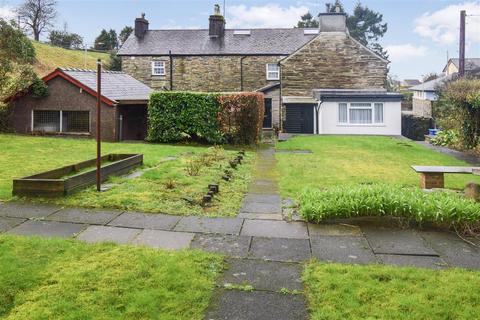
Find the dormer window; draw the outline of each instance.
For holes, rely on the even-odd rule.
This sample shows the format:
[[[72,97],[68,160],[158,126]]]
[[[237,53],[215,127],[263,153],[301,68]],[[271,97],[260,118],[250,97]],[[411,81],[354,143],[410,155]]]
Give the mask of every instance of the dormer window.
[[[279,80],[280,78],[280,68],[278,64],[274,63],[270,63],[266,65],[266,68],[267,80]]]
[[[165,61],[152,61],[152,75],[157,75],[161,76],[165,75]]]

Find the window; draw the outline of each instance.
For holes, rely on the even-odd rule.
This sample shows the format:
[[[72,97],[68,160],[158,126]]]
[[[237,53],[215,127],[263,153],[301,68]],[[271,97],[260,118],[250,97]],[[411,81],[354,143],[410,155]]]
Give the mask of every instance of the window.
[[[67,111],[45,110],[34,110],[32,115],[33,119],[32,131],[36,131],[58,133],[90,133],[90,118],[89,111]]]
[[[60,132],[60,111],[46,110],[33,110],[33,131],[50,132]]]
[[[69,133],[88,133],[90,130],[90,126],[89,111],[62,111],[62,132]]]
[[[152,75],[165,75],[165,61],[152,61]]]
[[[267,76],[267,80],[279,80],[280,78],[280,68],[278,64],[274,63],[272,64],[267,64],[266,67]]]
[[[384,124],[384,112],[383,103],[338,103],[338,124],[351,124],[366,125],[375,123],[376,124]]]

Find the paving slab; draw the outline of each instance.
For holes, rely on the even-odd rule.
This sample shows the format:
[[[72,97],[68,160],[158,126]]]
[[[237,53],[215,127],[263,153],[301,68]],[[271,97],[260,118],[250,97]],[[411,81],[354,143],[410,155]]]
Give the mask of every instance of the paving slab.
[[[109,222],[122,213],[118,211],[94,210],[78,208],[65,208],[47,217],[46,220],[66,222],[84,223],[88,224],[103,225]]]
[[[206,251],[211,252],[222,254],[231,257],[243,258],[247,256],[251,240],[251,237],[232,235],[210,234],[202,234],[198,233],[200,234],[196,234],[192,242],[191,247],[199,249]]]
[[[425,268],[434,269],[443,269],[448,267],[447,263],[438,257],[428,256],[422,256],[400,255],[390,255],[380,254],[376,256],[379,260],[385,264],[389,265],[402,266],[409,266]]]
[[[66,223],[62,222],[48,221],[39,221],[29,220],[10,230],[7,232],[13,234],[30,236],[31,235],[41,236],[48,237],[60,237],[67,238],[73,236],[78,233],[85,229],[86,225],[82,224]]]
[[[156,229],[163,230],[170,230],[177,224],[181,217],[177,216],[160,214],[149,214],[133,212],[127,212],[122,214],[107,224],[113,226],[136,228]]]
[[[280,195],[274,193],[270,194],[260,194],[250,193],[245,196],[244,201],[245,202],[269,203],[273,204],[280,203],[281,203],[281,199]]]
[[[22,218],[30,219],[33,218],[42,218],[46,217],[55,212],[61,209],[60,207],[48,205],[40,204],[35,204],[13,203],[5,203],[0,205],[0,216],[4,216]]]
[[[480,269],[480,250],[468,244],[457,237],[456,235],[444,232],[432,232],[422,232],[421,234],[427,241],[440,255],[450,266],[452,266],[473,269]]]
[[[25,219],[20,218],[0,217],[0,232],[3,232],[8,230],[20,224],[25,221],[27,220]]]
[[[215,218],[203,217],[190,216],[186,217],[183,217],[174,228],[175,231],[189,232],[202,233],[211,233],[228,234],[239,235],[243,223],[243,219],[231,218]]]
[[[237,216],[237,218],[247,219],[254,220],[273,220],[282,221],[284,217],[280,214],[274,213],[276,214],[256,213],[240,212]]]
[[[281,238],[304,239],[308,239],[308,233],[306,224],[301,222],[272,221],[264,220],[246,220],[242,229],[241,235],[249,236],[264,237]]]
[[[302,267],[296,263],[290,263],[270,261],[243,259],[230,259],[228,262],[228,267],[225,271],[221,283],[223,287],[228,284],[243,285],[249,285],[253,286],[255,290],[259,290],[278,291],[284,288],[290,290],[303,290],[301,278]]]
[[[367,239],[375,254],[394,254],[417,255],[425,255],[438,256],[438,253],[431,248],[416,231],[409,229],[397,229],[377,227],[361,227]]]
[[[302,295],[295,295],[258,291],[248,292],[236,290],[223,290],[218,292],[213,298],[213,302],[205,317],[206,320],[298,320],[307,319],[306,304]]]
[[[279,216],[282,212],[281,202],[274,203],[254,202],[245,201],[240,209],[240,213],[244,212],[247,213],[273,214],[279,214]]]
[[[289,262],[300,262],[305,261],[311,258],[309,241],[302,239],[267,238],[255,237],[252,240],[249,257],[258,259]]]
[[[137,237],[133,242],[133,244],[147,246],[157,248],[172,250],[176,250],[188,248],[195,235],[194,233],[177,232],[157,230],[143,230]]]
[[[125,228],[106,226],[89,226],[88,228],[77,236],[77,239],[91,243],[102,242],[111,242],[119,244],[123,244],[131,242],[140,232],[140,229]]]
[[[310,238],[312,255],[322,261],[342,263],[361,264],[373,263],[377,262],[375,257],[365,238],[357,236],[314,236]]]
[[[344,224],[316,224],[308,223],[309,236],[363,236],[361,229],[357,226]]]

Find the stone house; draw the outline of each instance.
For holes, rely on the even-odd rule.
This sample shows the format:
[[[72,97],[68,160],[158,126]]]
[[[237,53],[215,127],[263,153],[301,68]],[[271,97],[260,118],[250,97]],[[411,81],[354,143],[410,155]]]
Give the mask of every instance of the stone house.
[[[209,29],[189,30],[149,30],[149,23],[144,16],[135,20],[135,29],[118,53],[122,60],[122,70],[155,90],[168,90],[214,92],[257,91],[265,93],[265,129],[279,128],[286,132],[328,134],[378,134],[399,135],[401,131],[401,95],[386,92],[385,85],[388,61],[362,45],[350,36],[345,22],[346,16],[342,13],[325,13],[319,15],[320,28],[316,29],[290,28],[227,29],[225,20],[217,6],[215,13],[209,17]]]

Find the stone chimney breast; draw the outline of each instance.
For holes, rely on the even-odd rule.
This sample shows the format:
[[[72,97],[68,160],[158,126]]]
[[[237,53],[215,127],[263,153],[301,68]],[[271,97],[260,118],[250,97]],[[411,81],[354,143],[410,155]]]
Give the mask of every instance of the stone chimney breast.
[[[214,14],[209,16],[209,33],[210,37],[215,38],[219,38],[224,36],[225,30],[225,20],[223,16],[220,12],[220,7],[217,3],[214,8]]]

